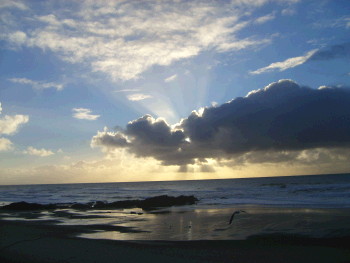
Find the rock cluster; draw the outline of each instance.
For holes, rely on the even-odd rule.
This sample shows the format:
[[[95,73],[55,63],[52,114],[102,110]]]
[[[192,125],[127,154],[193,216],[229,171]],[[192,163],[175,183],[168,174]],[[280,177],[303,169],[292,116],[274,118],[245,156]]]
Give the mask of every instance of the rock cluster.
[[[37,210],[43,210],[62,209],[66,208],[81,209],[85,210],[90,209],[118,209],[137,208],[141,208],[144,210],[150,210],[162,207],[180,206],[185,205],[190,205],[194,204],[199,200],[192,195],[188,196],[183,195],[176,197],[165,195],[160,196],[151,197],[143,200],[127,200],[112,202],[104,202],[100,201],[85,203],[63,204],[44,204],[21,202],[17,202],[1,207],[2,210],[24,211]]]

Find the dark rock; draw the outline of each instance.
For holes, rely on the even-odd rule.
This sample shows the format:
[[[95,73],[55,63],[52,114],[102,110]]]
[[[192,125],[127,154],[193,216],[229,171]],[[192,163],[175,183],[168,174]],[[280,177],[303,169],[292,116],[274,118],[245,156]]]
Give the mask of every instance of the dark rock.
[[[30,210],[42,210],[55,209],[56,207],[56,205],[52,204],[45,205],[34,203],[29,203],[23,201],[21,202],[17,202],[13,203],[4,206],[0,209],[9,210],[27,211]]]
[[[108,204],[108,208],[125,208],[135,208],[139,207],[140,202],[143,202],[140,200],[126,200],[124,201],[119,201],[113,202]]]
[[[76,203],[72,205],[71,204],[70,208],[77,209],[87,209],[91,208],[91,205],[87,204]]]
[[[84,204],[80,203],[75,203],[71,205],[63,204],[52,204],[44,205],[35,203],[19,202],[8,204],[0,208],[6,210],[16,210],[20,211],[37,210],[64,209],[62,208],[83,209],[120,209],[137,208],[141,208],[144,210],[151,210],[160,207],[166,207],[186,205],[190,205],[195,204],[198,199],[193,196],[181,196],[175,197],[165,195],[153,197],[143,200],[130,200],[118,201],[110,203],[101,201],[92,202]]]
[[[140,200],[127,200],[125,201],[118,201],[110,203],[101,201],[91,202],[84,204],[80,203],[76,203],[70,206],[70,208],[77,209],[120,209],[135,208],[139,207]]]
[[[106,208],[106,207],[108,203],[102,202],[104,201],[97,201],[93,204],[92,208],[99,209],[101,209]]]
[[[164,195],[161,196],[158,196],[145,199],[145,200],[141,201],[140,207],[144,210],[150,210],[159,207],[168,207],[173,206],[190,205],[194,204],[199,200],[192,195],[190,196],[186,196],[180,195],[182,196],[175,197]]]

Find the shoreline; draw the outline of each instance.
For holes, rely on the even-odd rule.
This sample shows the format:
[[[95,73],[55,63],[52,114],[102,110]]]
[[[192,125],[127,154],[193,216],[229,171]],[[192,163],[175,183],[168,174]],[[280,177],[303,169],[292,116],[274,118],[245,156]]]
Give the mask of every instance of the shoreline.
[[[166,207],[150,210],[143,210],[139,208],[117,209],[92,209],[86,210],[67,208],[63,209],[18,211],[0,210],[0,220],[7,222],[15,221],[35,225],[41,224],[56,227],[64,226],[75,231],[77,237],[92,239],[127,240],[166,240],[170,241],[217,240],[244,240],[252,236],[261,235],[273,235],[277,233],[282,233],[287,235],[302,236],[312,238],[334,238],[346,236],[350,236],[350,227],[348,223],[350,218],[350,208],[320,208],[300,207],[296,208],[249,205],[243,206],[233,206],[229,208],[223,208],[217,207],[205,208],[195,205]],[[230,222],[231,215],[236,211],[245,211],[235,215],[233,221]]]
[[[192,206],[165,208],[149,211],[130,209],[106,210],[91,210],[87,211],[68,209],[49,211],[24,211],[20,212],[10,211],[0,213],[0,262],[9,263],[26,262],[30,263],[53,262],[64,262],[73,263],[88,262],[233,262],[241,263],[262,262],[292,262],[326,262],[342,263],[350,262],[350,228],[349,223],[350,209],[321,209],[257,206],[205,209]],[[247,211],[236,216],[231,224],[227,224],[232,212],[242,208]]]
[[[35,221],[10,221],[0,220],[0,262],[7,262],[117,262],[239,262],[350,262],[350,236],[334,238],[308,238],[300,236],[280,234],[268,235],[260,235],[251,237],[246,240],[208,240],[186,241],[151,241],[147,240],[137,241],[127,241],[92,239],[85,239],[72,236],[80,231],[71,226],[57,225]]]

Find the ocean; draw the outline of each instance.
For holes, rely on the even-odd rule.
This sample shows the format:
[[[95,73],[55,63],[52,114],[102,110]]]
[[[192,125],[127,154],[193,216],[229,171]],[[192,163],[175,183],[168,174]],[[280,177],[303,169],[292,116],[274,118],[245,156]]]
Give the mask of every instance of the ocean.
[[[93,201],[105,201],[109,202],[132,199],[142,199],[154,196],[165,195],[175,196],[184,195],[194,195],[199,201],[196,208],[225,208],[242,205],[254,205],[296,207],[329,208],[350,208],[350,174],[329,174],[327,175],[291,176],[279,177],[251,178],[209,180],[183,181],[142,182],[110,183],[70,184],[30,185],[0,186],[0,205],[22,201],[44,204],[53,203],[85,203]]]

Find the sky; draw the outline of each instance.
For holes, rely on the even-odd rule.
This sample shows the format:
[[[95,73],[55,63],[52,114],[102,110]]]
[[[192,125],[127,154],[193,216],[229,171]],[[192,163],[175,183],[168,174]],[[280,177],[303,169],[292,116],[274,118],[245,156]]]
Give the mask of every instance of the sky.
[[[0,0],[0,184],[31,184],[214,179],[330,173],[345,173],[350,171],[350,3],[346,0],[205,0],[94,1],[90,0],[68,1],[30,1]]]

